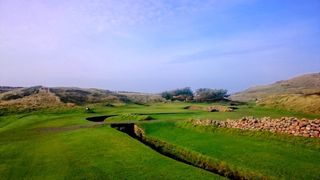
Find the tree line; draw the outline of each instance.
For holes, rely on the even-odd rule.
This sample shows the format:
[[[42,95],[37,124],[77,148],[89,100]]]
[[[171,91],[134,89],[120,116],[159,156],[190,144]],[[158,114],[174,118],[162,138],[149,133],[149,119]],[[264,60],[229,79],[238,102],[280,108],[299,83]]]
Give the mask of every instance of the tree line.
[[[165,91],[161,93],[161,96],[166,99],[168,100],[175,101],[173,100],[183,101],[187,101],[206,102],[211,102],[215,101],[224,100],[227,96],[228,98],[227,90],[225,89],[217,89],[203,88],[197,89],[194,93],[189,86],[184,88],[182,88],[169,91]]]

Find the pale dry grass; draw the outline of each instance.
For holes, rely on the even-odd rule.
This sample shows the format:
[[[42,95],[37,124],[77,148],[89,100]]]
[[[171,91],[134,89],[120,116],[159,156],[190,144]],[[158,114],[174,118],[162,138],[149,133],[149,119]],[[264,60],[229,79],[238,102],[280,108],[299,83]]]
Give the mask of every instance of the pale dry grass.
[[[257,104],[260,105],[277,108],[282,108],[290,110],[303,112],[307,113],[320,114],[320,96],[316,94],[312,95],[292,94],[287,94],[283,95],[274,95],[263,98],[257,101]]]
[[[320,73],[312,73],[314,74],[309,74],[300,76],[287,80],[283,81],[279,81],[273,84],[269,85],[253,87],[246,90],[242,92],[240,92],[230,96],[230,99],[236,101],[252,101],[272,95],[291,94],[311,94],[315,93],[320,92]]]
[[[53,107],[59,107],[68,105],[63,102],[62,103],[59,97],[58,97],[54,94],[48,91],[44,90],[39,90],[39,92],[38,93],[23,97],[24,98],[15,99],[6,101],[2,100],[0,102],[0,108],[13,108],[17,110],[33,110],[46,108]],[[72,105],[70,104],[69,104],[70,107]]]

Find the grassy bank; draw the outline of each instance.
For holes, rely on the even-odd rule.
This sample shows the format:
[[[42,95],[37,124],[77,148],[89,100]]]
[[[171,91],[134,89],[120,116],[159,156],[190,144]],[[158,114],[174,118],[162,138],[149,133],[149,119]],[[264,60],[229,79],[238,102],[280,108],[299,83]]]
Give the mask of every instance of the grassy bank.
[[[140,126],[135,125],[139,130],[133,135],[142,142],[156,151],[166,156],[171,158],[191,165],[214,173],[230,179],[266,179],[267,177],[257,173],[247,170],[233,166],[217,159],[212,157],[206,156],[198,152],[186,149],[178,145],[175,145],[159,139],[145,134],[144,129],[139,127]]]
[[[161,122],[157,123],[142,124],[148,136],[158,139],[190,151],[198,152],[200,154],[224,163],[231,167],[237,167],[239,171],[248,171],[257,174],[261,174],[269,178],[274,179],[284,178],[285,179],[317,179],[320,175],[320,153],[319,149],[311,147],[313,144],[319,147],[320,141],[319,139],[315,139],[311,142],[308,143],[309,139],[301,138],[293,142],[289,137],[283,137],[263,138],[258,134],[251,133],[241,134],[222,129],[217,130],[211,129],[212,130],[204,129],[200,130],[194,127],[187,126],[181,127],[181,125],[177,126],[174,122]]]

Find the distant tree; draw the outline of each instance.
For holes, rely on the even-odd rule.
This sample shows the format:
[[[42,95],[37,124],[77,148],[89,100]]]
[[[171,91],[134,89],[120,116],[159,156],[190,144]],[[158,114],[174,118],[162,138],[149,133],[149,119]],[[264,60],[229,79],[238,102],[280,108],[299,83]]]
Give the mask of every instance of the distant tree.
[[[186,88],[177,89],[169,91],[162,92],[161,95],[164,98],[168,100],[176,100],[183,101],[192,100],[193,98],[193,92],[190,87],[184,87]]]
[[[171,92],[167,91],[163,92],[161,94],[162,97],[168,100],[172,100],[173,96],[173,94]]]
[[[209,102],[221,100],[225,99],[228,95],[227,94],[227,90],[225,89],[215,89],[205,88],[201,88],[196,90],[194,99],[198,102]]]

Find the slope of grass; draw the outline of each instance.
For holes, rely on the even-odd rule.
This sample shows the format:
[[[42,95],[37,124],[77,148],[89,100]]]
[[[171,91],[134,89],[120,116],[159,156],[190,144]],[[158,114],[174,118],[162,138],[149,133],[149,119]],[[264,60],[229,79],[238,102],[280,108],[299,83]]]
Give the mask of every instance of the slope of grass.
[[[249,171],[257,174],[261,174],[270,178],[275,179],[283,178],[286,179],[317,179],[320,175],[320,153],[319,149],[311,148],[305,145],[303,137],[300,142],[292,143],[288,138],[288,142],[286,142],[286,138],[282,137],[278,140],[277,137],[264,139],[253,133],[251,134],[244,134],[231,133],[230,131],[221,129],[214,131],[199,131],[193,127],[185,128],[177,127],[174,122],[156,122],[154,123],[146,123],[142,125],[146,131],[147,135],[167,142],[191,151],[195,151],[201,154],[226,163],[230,166],[239,168],[245,171]],[[320,140],[316,139],[313,143],[319,147]]]
[[[268,96],[259,100],[258,104],[264,106],[276,108],[282,108],[290,110],[298,111],[316,114],[320,114],[320,95],[318,94],[311,95],[293,94],[283,94],[285,95],[280,95]]]
[[[293,94],[306,94],[319,92],[320,84],[320,73],[314,73],[310,74],[307,74],[300,76],[287,80],[279,81],[269,85],[260,86],[252,87],[248,89],[238,93],[231,95],[230,98],[231,99],[235,101],[254,101],[258,99],[272,95]]]

